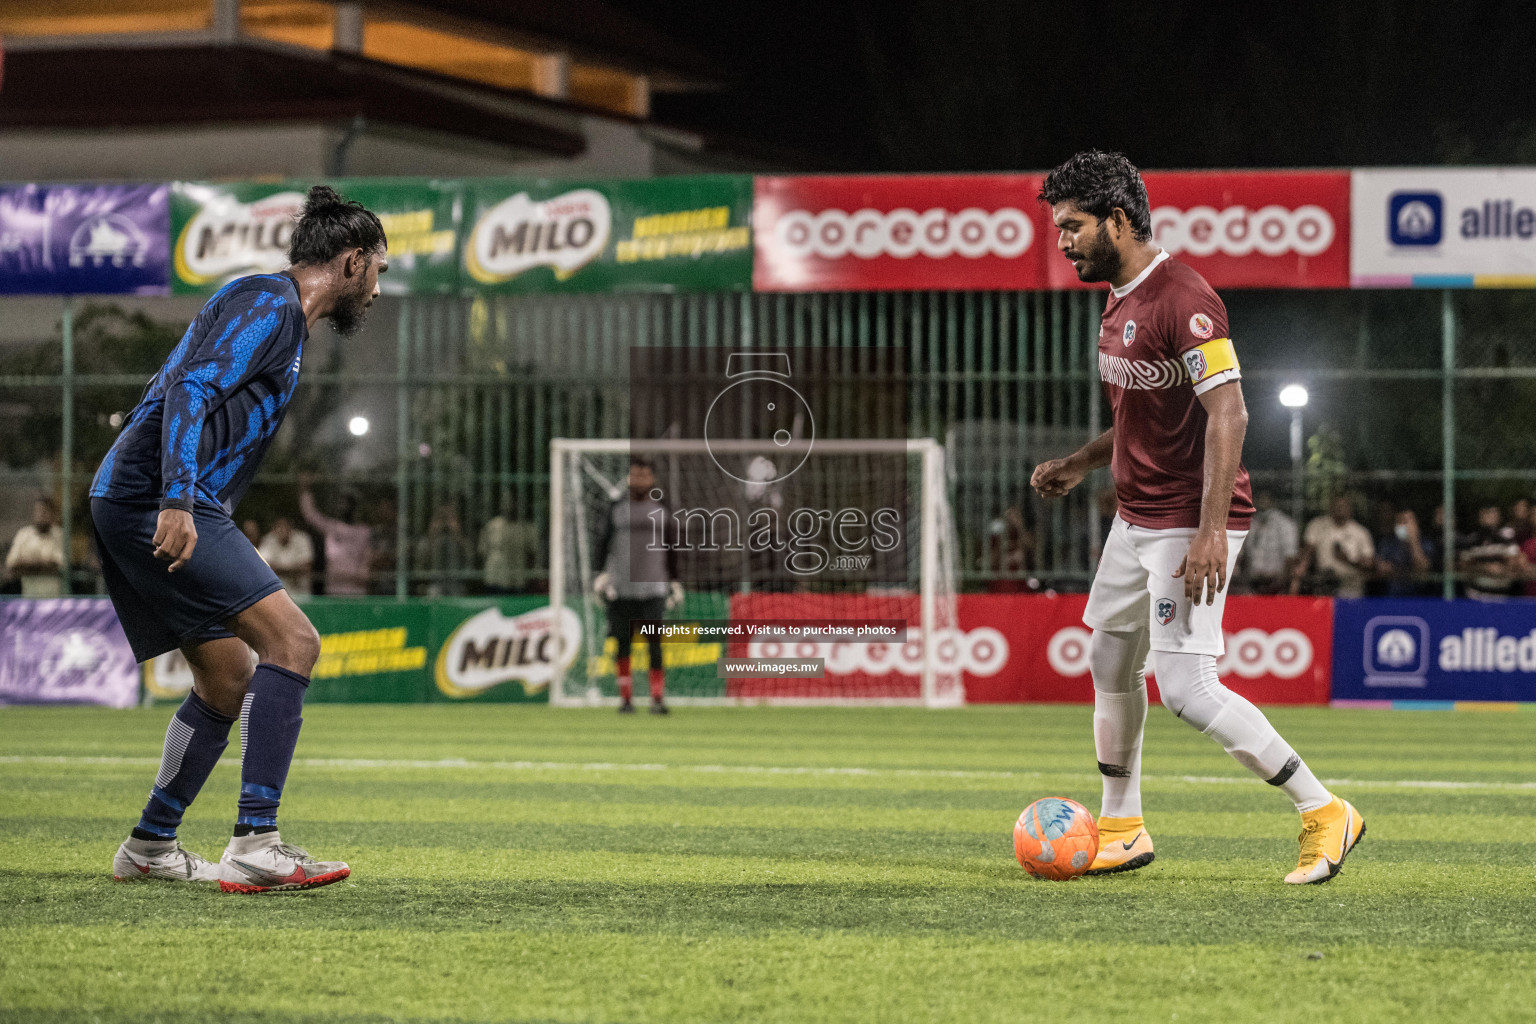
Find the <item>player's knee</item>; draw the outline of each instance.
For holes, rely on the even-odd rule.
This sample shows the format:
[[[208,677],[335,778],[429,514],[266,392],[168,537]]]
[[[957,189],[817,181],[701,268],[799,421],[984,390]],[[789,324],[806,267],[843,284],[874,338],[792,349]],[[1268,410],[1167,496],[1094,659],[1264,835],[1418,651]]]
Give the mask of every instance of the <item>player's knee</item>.
[[[1125,633],[1094,629],[1089,646],[1089,667],[1095,690],[1105,693],[1129,693],[1143,683],[1143,662],[1138,656],[1142,654],[1141,642],[1142,634],[1134,632]]]
[[[259,651],[262,661],[305,676],[310,674],[320,654],[320,637],[312,624],[306,618],[289,625],[276,635],[265,639]]]
[[[1190,677],[1187,665],[1183,664],[1178,656],[1169,652],[1153,651],[1150,656],[1162,704],[1176,715],[1181,715],[1182,710],[1188,701]]]

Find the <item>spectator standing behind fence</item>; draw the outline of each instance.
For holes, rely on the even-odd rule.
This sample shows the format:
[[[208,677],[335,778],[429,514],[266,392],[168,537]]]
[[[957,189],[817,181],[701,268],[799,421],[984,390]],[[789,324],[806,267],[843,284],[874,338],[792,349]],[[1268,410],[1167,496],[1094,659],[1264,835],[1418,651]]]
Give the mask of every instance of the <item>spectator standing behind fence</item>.
[[[536,524],[515,518],[515,507],[512,495],[503,495],[498,514],[486,523],[480,533],[478,547],[480,556],[484,559],[483,582],[489,594],[508,594],[528,591],[535,568],[540,547]]]
[[[1522,547],[1523,552],[1525,543],[1533,537],[1533,514],[1534,509],[1531,500],[1527,498],[1519,498],[1511,506],[1508,522],[1514,533],[1515,542]]]
[[[1377,574],[1381,581],[1381,595],[1393,597],[1411,596],[1421,592],[1425,575],[1431,569],[1431,562],[1423,546],[1420,530],[1415,513],[1406,509],[1393,513],[1389,506],[1383,505],[1383,517],[1386,527],[1376,541]]]
[[[1351,497],[1337,494],[1331,501],[1329,515],[1317,517],[1309,523],[1303,536],[1304,548],[1293,573],[1291,593],[1300,593],[1305,580],[1310,584],[1308,589],[1315,593],[1331,593],[1341,597],[1363,597],[1366,578],[1375,571],[1375,548],[1369,532],[1353,518]]]
[[[1480,508],[1477,529],[1464,540],[1458,552],[1458,569],[1466,576],[1466,595],[1473,598],[1496,599],[1511,596],[1518,592],[1519,582],[1526,574],[1528,567],[1516,541],[1513,527],[1504,523],[1501,509],[1496,504]]]
[[[1527,538],[1520,547],[1525,566],[1525,578],[1522,589],[1525,596],[1530,597],[1536,597],[1536,505],[1532,505],[1527,516]]]
[[[437,509],[426,535],[415,542],[414,559],[417,569],[429,575],[427,596],[462,596],[466,591],[464,575],[473,569],[473,554],[471,546],[463,531],[457,510],[451,503],[443,503]]]
[[[314,559],[313,545],[308,534],[294,529],[288,517],[280,517],[273,523],[273,528],[261,541],[257,550],[277,574],[290,594],[304,596],[312,594],[312,574]]]
[[[983,565],[995,575],[987,584],[988,591],[994,593],[1012,593],[1035,589],[1039,583],[1029,577],[1036,565],[1036,540],[1034,534],[1026,528],[1021,510],[1016,506],[1010,506],[1002,517],[993,519],[989,525],[987,550]]]
[[[62,532],[56,524],[56,509],[51,499],[42,496],[33,502],[33,522],[22,527],[14,536],[5,561],[6,575],[20,579],[22,596],[31,597],[58,597],[62,592],[60,575],[63,562]]]
[[[306,522],[322,535],[325,552],[324,586],[326,595],[366,595],[368,588],[372,532],[369,526],[356,522],[357,502],[355,495],[343,494],[338,501],[338,515],[334,518],[322,515],[312,496],[313,474],[300,474],[300,508]]]
[[[1261,491],[1255,497],[1256,512],[1251,524],[1248,541],[1243,550],[1243,559],[1249,587],[1257,594],[1276,594],[1285,589],[1289,581],[1291,568],[1299,548],[1298,525],[1291,517],[1277,507],[1271,492]]]

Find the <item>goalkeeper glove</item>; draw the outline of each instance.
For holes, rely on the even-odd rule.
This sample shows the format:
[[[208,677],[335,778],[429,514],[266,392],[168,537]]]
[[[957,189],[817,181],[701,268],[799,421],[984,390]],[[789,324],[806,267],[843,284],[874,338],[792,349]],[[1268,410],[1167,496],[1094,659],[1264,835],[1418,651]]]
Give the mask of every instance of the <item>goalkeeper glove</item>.
[[[616,590],[610,573],[602,572],[594,579],[592,588],[595,596],[601,601],[605,603],[612,601],[616,596]]]
[[[680,582],[676,581],[671,581],[669,588],[669,592],[666,601],[666,609],[671,610],[681,605],[684,599],[684,590]]]

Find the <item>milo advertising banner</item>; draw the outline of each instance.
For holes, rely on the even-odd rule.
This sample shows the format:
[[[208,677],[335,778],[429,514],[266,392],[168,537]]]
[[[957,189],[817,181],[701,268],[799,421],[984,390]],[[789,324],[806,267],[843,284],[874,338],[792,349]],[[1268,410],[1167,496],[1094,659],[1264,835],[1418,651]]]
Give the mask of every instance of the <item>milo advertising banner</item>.
[[[564,611],[562,650],[555,650],[549,605],[542,596],[403,602],[386,599],[308,599],[301,605],[321,635],[321,653],[311,677],[308,702],[448,702],[472,700],[503,702],[545,701],[554,671],[569,668],[582,644],[582,623],[573,611]],[[192,688],[191,671],[178,651],[144,664],[144,686],[149,698],[180,699]]]
[[[493,292],[699,291],[750,289],[752,266],[751,234],[752,180],[749,176],[712,175],[591,183],[520,179],[485,179],[467,183],[468,207],[462,260],[466,287]]]
[[[208,184],[179,181],[171,187],[172,290],[176,294],[209,294],[234,278],[255,273],[275,273],[287,267],[287,249],[310,182]],[[457,248],[462,189],[457,181],[401,178],[371,179],[328,179],[343,196],[360,202],[378,215],[387,235],[390,270],[379,279],[384,294],[450,293],[458,287]]]

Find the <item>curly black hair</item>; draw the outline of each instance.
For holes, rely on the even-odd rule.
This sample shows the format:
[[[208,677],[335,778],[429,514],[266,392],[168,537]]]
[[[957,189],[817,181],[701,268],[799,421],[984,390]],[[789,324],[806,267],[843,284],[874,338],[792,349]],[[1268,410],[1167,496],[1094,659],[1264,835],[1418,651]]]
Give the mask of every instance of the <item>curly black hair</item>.
[[[1121,153],[1090,150],[1076,154],[1049,173],[1038,196],[1039,200],[1051,206],[1064,201],[1072,201],[1083,211],[1102,220],[1108,219],[1114,209],[1119,208],[1125,212],[1137,241],[1148,241],[1151,237],[1150,206],[1145,184],[1137,168]]]
[[[290,263],[296,266],[322,264],[351,249],[361,249],[370,254],[384,250],[387,244],[385,233],[379,218],[360,203],[346,199],[328,185],[315,185],[308,192],[302,212],[292,234],[288,253]]]

